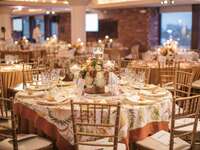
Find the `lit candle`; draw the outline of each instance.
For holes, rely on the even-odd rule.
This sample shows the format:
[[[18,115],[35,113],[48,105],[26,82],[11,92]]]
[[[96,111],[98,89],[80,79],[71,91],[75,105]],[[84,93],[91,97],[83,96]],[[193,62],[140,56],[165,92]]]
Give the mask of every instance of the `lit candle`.
[[[109,39],[109,36],[107,35],[106,34],[105,39]]]
[[[98,43],[102,43],[102,39],[101,41],[99,38]]]
[[[83,46],[84,44],[85,43],[81,42],[80,45]]]
[[[68,44],[68,46],[70,49],[72,45],[70,44]]]
[[[78,37],[77,42],[81,42],[81,39],[79,38]]]

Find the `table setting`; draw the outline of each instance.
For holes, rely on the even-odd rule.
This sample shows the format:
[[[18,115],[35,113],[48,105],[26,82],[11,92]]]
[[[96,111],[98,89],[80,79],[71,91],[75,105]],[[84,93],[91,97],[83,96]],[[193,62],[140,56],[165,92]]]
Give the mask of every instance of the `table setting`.
[[[52,138],[57,138],[57,145],[61,150],[73,145],[73,134],[71,118],[70,101],[90,103],[115,103],[120,102],[122,107],[121,109],[120,124],[120,129],[119,133],[121,141],[127,141],[130,139],[134,141],[138,140],[147,136],[156,130],[164,129],[168,129],[168,121],[169,121],[172,96],[170,92],[155,85],[144,83],[144,73],[140,72],[134,73],[129,70],[123,70],[120,74],[116,74],[111,70],[109,71],[99,67],[104,65],[95,60],[96,64],[92,70],[96,67],[95,75],[87,69],[91,68],[90,64],[93,64],[94,60],[87,61],[87,66],[82,67],[77,65],[72,67],[72,69],[77,70],[74,73],[80,72],[80,75],[75,75],[76,78],[70,82],[65,82],[60,80],[60,73],[53,71],[42,79],[47,81],[38,81],[32,85],[38,86],[35,88],[31,88],[30,84],[24,89],[16,94],[15,108],[16,114],[21,114],[21,117],[33,123],[35,127],[43,131]],[[47,131],[44,127],[38,124],[41,119],[46,122],[45,125],[52,129]],[[39,87],[45,85],[40,83],[50,83],[46,86],[51,88],[43,89]],[[85,76],[83,76],[83,69],[85,72]],[[56,132],[56,136],[52,132]],[[131,139],[128,135],[132,135]],[[95,81],[98,77],[98,82]],[[28,117],[33,115],[33,118]],[[48,76],[52,76],[49,79]],[[138,136],[135,136],[136,132]],[[66,141],[61,143],[60,141]]]

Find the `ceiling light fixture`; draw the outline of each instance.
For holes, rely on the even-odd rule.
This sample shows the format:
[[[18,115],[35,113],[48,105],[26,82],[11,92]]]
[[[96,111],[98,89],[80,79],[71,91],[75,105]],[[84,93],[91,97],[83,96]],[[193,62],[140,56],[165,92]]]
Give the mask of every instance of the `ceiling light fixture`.
[[[162,0],[160,1],[161,5],[171,5],[175,4],[175,0]]]

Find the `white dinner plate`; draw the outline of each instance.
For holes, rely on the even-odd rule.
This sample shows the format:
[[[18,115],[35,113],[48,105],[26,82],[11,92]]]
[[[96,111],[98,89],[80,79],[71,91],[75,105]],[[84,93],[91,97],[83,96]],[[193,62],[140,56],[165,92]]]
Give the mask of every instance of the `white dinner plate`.
[[[157,97],[161,97],[166,95],[168,93],[164,90],[158,90],[153,92],[150,90],[142,90],[141,89],[140,94],[144,96]]]
[[[26,98],[33,98],[38,97],[42,97],[46,94],[45,93],[41,91],[28,93],[28,91],[25,91],[17,93],[18,96]]]
[[[43,91],[48,90],[53,88],[53,86],[41,85],[31,85],[26,89],[34,91]]]
[[[150,90],[155,88],[156,86],[152,84],[142,85],[136,84],[132,84],[131,86],[136,89],[146,90]]]

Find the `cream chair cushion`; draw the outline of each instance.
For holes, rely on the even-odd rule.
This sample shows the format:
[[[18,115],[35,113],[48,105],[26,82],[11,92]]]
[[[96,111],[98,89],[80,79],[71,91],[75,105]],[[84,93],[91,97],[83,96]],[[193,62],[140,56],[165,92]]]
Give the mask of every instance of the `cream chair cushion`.
[[[151,137],[148,137],[141,141],[138,141],[137,144],[138,145],[142,148],[146,149],[155,150],[169,150],[169,144],[165,145],[167,144],[162,144],[166,142],[167,141],[163,141],[163,143],[150,136]],[[174,141],[174,150],[185,150],[190,149],[190,144],[186,142],[179,138],[175,138]],[[167,137],[169,133],[165,131],[166,135]],[[167,140],[170,141],[169,137]]]
[[[81,145],[79,145],[79,150],[95,150],[99,149],[108,150],[113,150],[113,147],[109,147],[95,146]],[[100,144],[110,144],[108,145],[114,144],[112,142],[108,142],[108,138],[104,138],[104,139],[97,140],[95,141],[85,142],[85,143]],[[118,150],[126,150],[126,145],[122,143],[118,143]]]
[[[12,127],[11,120],[0,120],[0,127],[6,129],[12,129]]]
[[[21,150],[33,150],[44,149],[49,147],[49,148],[53,147],[52,144],[52,142],[47,139],[43,138],[33,134],[28,134],[30,135],[19,135],[18,142],[18,149]],[[1,142],[0,143],[0,150],[13,150],[13,148],[12,139],[6,138],[8,139],[6,139]]]
[[[196,89],[200,89],[200,80],[197,80],[192,83],[192,87]]]
[[[176,120],[176,123],[175,121],[176,126],[178,126],[189,123],[194,122],[194,118],[184,118],[182,119]],[[182,128],[175,129],[175,133],[176,133],[179,134],[177,133],[188,132],[192,132],[193,128],[193,125],[189,125],[191,126],[182,127]],[[197,129],[197,133],[199,134],[196,134],[196,141],[200,141],[200,123],[198,120]],[[186,137],[183,139],[188,140],[188,138]]]

